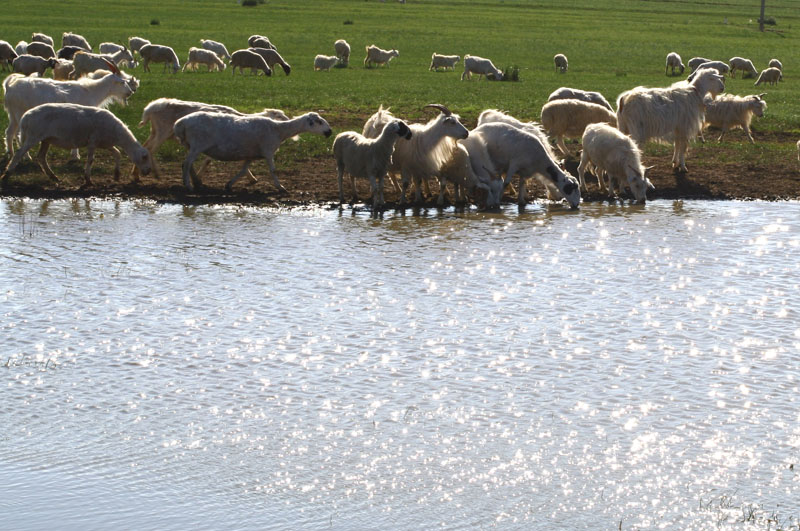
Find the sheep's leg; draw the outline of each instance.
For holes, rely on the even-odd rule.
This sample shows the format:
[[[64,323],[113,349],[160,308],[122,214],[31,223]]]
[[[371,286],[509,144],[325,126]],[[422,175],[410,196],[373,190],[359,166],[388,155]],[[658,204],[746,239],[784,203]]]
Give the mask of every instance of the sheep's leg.
[[[252,161],[253,160],[247,160],[244,164],[239,172],[226,184],[225,188],[228,192],[232,191],[232,187],[234,183],[238,181],[241,177],[248,173],[248,168]]]
[[[727,127],[723,127],[720,135],[718,138],[718,142],[721,142],[724,135],[727,131]],[[748,133],[748,137],[750,136]],[[752,143],[752,139],[751,137],[751,141]]]
[[[751,133],[751,131],[749,127],[745,125],[743,128],[751,144],[753,144],[755,143]]]
[[[440,188],[438,197],[437,202],[438,207],[442,207],[444,203],[444,196],[446,189],[446,179],[440,176],[439,179]]]
[[[87,159],[84,176],[84,183],[81,188],[85,188],[93,184],[90,176],[94,158],[95,147],[90,144],[87,148]]]
[[[401,198],[400,203],[401,205],[406,203],[406,192],[410,182],[411,176],[405,171],[401,169]]]
[[[379,198],[379,194],[378,192],[376,178],[374,174],[370,173],[369,178],[370,185],[370,189],[372,193],[373,207],[373,211],[377,210],[378,206]]]
[[[18,131],[19,123],[15,115],[9,117],[9,123],[7,128],[5,132],[6,138],[6,144],[7,154],[10,156],[14,156],[13,141]]]
[[[182,165],[182,172],[183,180],[185,188],[189,191],[193,191],[194,188],[192,180],[191,175],[193,171],[192,165],[195,160],[199,154],[190,151]],[[198,180],[198,185],[199,183],[199,177]]]
[[[340,206],[344,203],[343,194],[343,183],[344,169],[344,165],[337,163],[337,174],[338,186]]]
[[[588,166],[591,164],[584,148],[581,158],[578,170],[579,183],[582,190],[587,192],[587,188],[584,176]],[[599,185],[599,178],[598,180],[598,187]]]
[[[558,137],[557,135],[557,146],[561,152],[565,155],[569,155],[570,154],[564,142],[564,138],[563,135],[559,135]]]
[[[378,187],[380,197],[379,202],[380,206],[383,206],[385,204],[384,197],[384,180],[385,174],[381,174],[378,178]]]
[[[24,141],[20,147],[10,160],[3,173],[2,178],[2,186],[5,187],[11,172],[14,170],[21,160],[32,146],[33,144],[29,145]],[[43,141],[40,150],[40,155],[43,149],[45,153],[49,147],[49,143]],[[58,183],[58,178],[52,175],[52,170],[48,175]]]
[[[520,173],[519,178],[518,206],[523,206],[527,203],[526,196],[526,179]],[[549,195],[549,189],[548,191],[548,197]]]
[[[359,200],[356,187],[356,181],[355,177],[351,174],[350,176],[351,192],[351,202],[354,203],[358,202]]]
[[[418,205],[422,200],[422,194],[421,190],[422,186],[422,179],[418,176],[414,176],[415,190],[415,201]]]
[[[275,187],[282,193],[289,193],[280,183],[277,176],[273,157],[267,157],[268,166],[269,166],[270,173],[273,179]]]

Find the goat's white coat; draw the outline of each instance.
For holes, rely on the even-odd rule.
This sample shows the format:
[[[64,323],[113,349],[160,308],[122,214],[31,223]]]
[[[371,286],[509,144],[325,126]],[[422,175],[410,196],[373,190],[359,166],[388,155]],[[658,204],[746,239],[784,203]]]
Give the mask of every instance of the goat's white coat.
[[[204,48],[190,47],[187,59],[181,71],[188,69],[194,71],[201,65],[206,65],[209,72],[213,70],[221,71],[225,69],[226,65],[216,52]]]
[[[670,52],[666,57],[665,71],[665,75],[667,75],[667,70],[671,68],[672,75],[675,75],[675,69],[678,68],[679,70],[679,74],[683,74],[685,67],[681,59],[680,55],[675,52]]]
[[[600,173],[605,172],[609,178],[609,193],[613,196],[616,181],[618,189],[622,191],[621,182],[627,182],[636,200],[643,203],[646,199],[646,191],[653,186],[645,176],[645,169],[641,162],[641,152],[632,139],[614,127],[601,123],[587,125],[582,138],[583,149],[580,164],[578,169],[581,188],[587,190],[584,176],[587,169],[593,168],[598,180],[598,187],[604,188]]]
[[[715,99],[707,103],[705,113],[704,127],[711,125],[721,128],[722,131],[717,141],[721,141],[725,133],[732,128],[741,127],[751,143],[755,143],[749,127],[753,116],[762,117],[767,107],[767,103],[762,99],[760,95],[738,96],[727,94],[721,94]]]
[[[222,59],[230,59],[230,55],[227,49],[223,43],[216,41],[208,39],[200,39],[201,48],[212,51],[218,55]]]
[[[772,85],[776,84],[780,81],[782,81],[782,72],[779,68],[775,67],[769,67],[761,72],[758,77],[754,85],[757,86],[763,83],[768,83]]]
[[[583,135],[586,126],[592,123],[609,123],[616,126],[616,117],[614,113],[601,105],[574,99],[552,100],[543,106],[541,112],[542,127],[552,136],[556,137],[556,143],[558,147],[565,155],[570,154],[564,142],[564,137],[579,138]]]
[[[314,71],[323,70],[329,70],[335,66],[339,62],[339,58],[335,56],[330,56],[318,54],[314,59]]]
[[[143,59],[143,68],[145,72],[150,72],[149,63],[164,63],[164,72],[168,66],[172,68],[172,74],[177,73],[180,69],[180,65],[178,57],[173,48],[164,45],[152,44],[145,44],[137,50]]]
[[[758,72],[752,62],[748,59],[736,56],[738,57],[732,57],[729,61],[730,71],[731,77],[735,77],[736,70],[743,71],[742,78],[749,77],[757,77]]]
[[[461,80],[470,79],[473,73],[478,74],[478,76],[486,76],[487,81],[490,75],[497,80],[503,80],[503,75],[501,71],[495,67],[491,60],[477,56],[465,55],[463,63],[464,65],[464,70],[461,76]]]
[[[397,49],[385,50],[374,45],[370,45],[366,47],[366,56],[364,60],[364,66],[367,67],[373,64],[379,65],[384,64],[388,67],[389,60],[400,55]]]
[[[608,102],[601,93],[566,87],[560,87],[551,93],[548,99],[548,102],[562,99],[575,99],[600,105],[606,108],[610,111],[614,112],[613,106]]]
[[[434,52],[432,55],[431,62],[429,70],[433,70],[438,71],[439,68],[450,69],[454,70],[455,66],[461,59],[459,55],[446,55],[438,54]]]

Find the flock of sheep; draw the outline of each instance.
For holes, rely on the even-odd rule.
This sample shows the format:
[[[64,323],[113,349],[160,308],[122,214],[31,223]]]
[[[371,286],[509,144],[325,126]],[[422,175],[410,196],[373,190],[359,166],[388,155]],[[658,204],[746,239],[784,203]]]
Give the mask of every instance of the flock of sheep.
[[[725,73],[757,76],[750,60],[736,57],[727,63],[696,58],[689,61],[692,75],[665,88],[634,87],[618,96],[616,112],[601,93],[563,87],[553,92],[541,112],[541,122],[523,122],[498,110],[485,110],[471,132],[445,105],[427,105],[438,114],[425,124],[408,124],[381,107],[365,124],[361,132],[349,131],[337,135],[332,146],[337,169],[340,201],[344,203],[343,176],[349,175],[355,201],[355,178],[369,180],[374,209],[383,207],[383,182],[387,174],[405,202],[409,185],[415,183],[415,200],[420,201],[423,188],[436,178],[440,184],[438,203],[443,204],[447,182],[454,186],[456,202],[479,196],[489,208],[498,205],[513,176],[518,175],[518,202],[525,205],[527,180],[533,176],[545,187],[549,199],[563,200],[576,209],[586,188],[585,171],[594,172],[599,186],[613,196],[627,187],[636,201],[644,202],[652,187],[641,161],[641,148],[649,139],[674,143],[673,168],[685,172],[688,143],[711,123],[725,131],[739,125],[753,143],[749,125],[753,116],[762,116],[766,106],[762,94],[743,97],[723,95]],[[275,172],[274,155],[283,140],[307,132],[331,136],[331,127],[319,114],[309,113],[293,118],[274,108],[250,115],[225,106],[165,98],[154,100],[145,107],[140,125],[150,124],[150,137],[140,145],[128,128],[105,107],[112,102],[124,102],[137,91],[140,81],[119,69],[135,67],[138,55],[146,72],[151,63],[162,63],[174,73],[181,67],[174,49],[132,36],[126,46],[103,42],[97,55],[83,36],[64,32],[61,49],[54,51],[52,38],[34,33],[31,43],[20,42],[15,49],[0,40],[0,62],[16,71],[3,81],[9,123],[6,133],[6,150],[11,157],[2,175],[3,186],[24,155],[37,144],[41,144],[36,159],[49,178],[59,181],[45,159],[50,145],[71,149],[88,148],[84,184],[89,185],[95,149],[110,149],[115,159],[115,179],[120,177],[120,147],[135,164],[133,176],[159,171],[153,155],[161,144],[172,137],[189,150],[181,168],[184,185],[190,190],[200,183],[204,167],[198,172],[192,165],[202,153],[215,160],[244,162],[240,170],[225,186],[229,190],[243,176],[255,180],[248,166],[255,160],[266,159],[275,187],[285,192]],[[229,53],[222,43],[202,39],[200,48],[190,48],[183,70],[206,65],[209,70],[225,70],[227,60],[232,67],[270,74],[276,64],[288,75],[291,69],[266,36],[252,35],[246,48]],[[570,155],[563,138],[580,138],[583,146],[577,179],[565,171],[550,143],[549,135],[562,155]],[[474,74],[502,80],[502,74],[488,59],[465,55],[462,81]],[[314,70],[349,64],[351,46],[343,40],[334,42],[335,56],[316,55]],[[387,64],[399,52],[367,45],[364,66]],[[782,64],[774,59],[755,83],[781,81]],[[433,53],[430,69],[454,68],[461,58]],[[673,52],[667,56],[665,72],[685,69],[680,57]],[[553,59],[557,71],[568,71],[567,57],[559,53]],[[47,67],[53,68],[54,79],[42,77]],[[14,151],[14,141],[19,134],[19,150]]]

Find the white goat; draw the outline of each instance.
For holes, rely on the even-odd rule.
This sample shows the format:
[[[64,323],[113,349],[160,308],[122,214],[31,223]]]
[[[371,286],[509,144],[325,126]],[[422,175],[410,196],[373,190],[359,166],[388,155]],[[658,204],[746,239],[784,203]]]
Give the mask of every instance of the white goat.
[[[685,66],[682,62],[680,55],[674,52],[670,52],[666,57],[665,75],[667,75],[667,70],[671,68],[671,74],[675,76],[675,69],[678,68],[679,70],[679,75],[684,73]]]
[[[76,81],[60,81],[37,77],[27,78],[18,74],[11,74],[2,82],[5,93],[4,106],[8,114],[9,122],[6,132],[6,147],[9,155],[13,154],[13,140],[17,133],[21,117],[27,110],[45,103],[74,103],[102,108],[115,101],[123,104],[135,92],[138,81],[122,74],[114,65],[108,65],[114,72],[99,79],[84,78]]]
[[[434,52],[431,59],[431,64],[428,70],[433,70],[437,71],[441,68],[454,70],[455,66],[460,60],[460,56],[456,55],[441,55]]]
[[[707,58],[699,57],[694,57],[689,60],[687,64],[692,72],[698,69],[699,66],[705,63],[713,61]]]
[[[364,66],[369,68],[373,64],[379,65],[383,64],[387,66],[390,60],[395,57],[399,56],[399,52],[395,49],[389,50],[384,50],[374,45],[366,46],[366,56],[364,60]]]
[[[725,133],[732,128],[741,127],[751,143],[755,143],[750,130],[750,124],[753,116],[762,117],[768,105],[763,99],[764,94],[747,96],[743,97],[727,94],[722,94],[712,101],[707,102],[705,114],[704,127],[711,125],[721,128],[722,131],[717,141],[721,141]],[[701,132],[700,138],[705,141]]]
[[[51,58],[55,58],[57,56],[56,52],[53,47],[48,44],[40,42],[32,42],[27,46],[26,51],[27,54],[40,57],[47,59]]]
[[[143,145],[152,155],[154,175],[158,177],[159,173],[154,155],[163,143],[174,137],[174,126],[176,121],[183,117],[195,112],[202,111],[218,113],[225,113],[238,116],[245,116],[245,114],[231,107],[169,98],[160,98],[149,102],[143,111],[139,127],[150,124],[150,134]],[[258,115],[280,121],[286,121],[290,118],[279,109],[265,109],[256,115]]]
[[[53,38],[48,35],[41,33],[33,33],[31,37],[31,42],[40,42],[45,43],[54,48],[54,42]]]
[[[548,98],[548,102],[561,99],[575,99],[604,106],[609,110],[613,112],[614,110],[608,101],[603,97],[602,93],[566,87],[561,87],[552,92]]]
[[[216,53],[210,50],[202,48],[190,47],[188,57],[182,69],[182,72],[188,68],[194,72],[200,65],[206,65],[209,72],[213,70],[221,71],[225,69],[226,65]]]
[[[69,32],[64,32],[62,35],[62,47],[69,46],[74,46],[82,48],[87,51],[91,53],[92,48],[84,37],[80,35]]]
[[[54,68],[57,60],[54,58],[45,59],[41,57],[25,54],[17,57],[12,63],[12,68],[13,72],[28,76],[34,74],[42,77],[47,68]]]
[[[406,203],[406,191],[413,178],[415,185],[415,201],[420,202],[422,198],[421,191],[422,181],[426,182],[432,178],[439,178],[440,169],[451,157],[455,144],[455,140],[467,138],[470,133],[459,120],[459,116],[451,112],[447,107],[437,104],[429,104],[424,107],[438,109],[441,113],[426,124],[413,124],[409,125],[413,135],[410,140],[402,140],[397,143],[390,168],[391,173],[398,173],[402,176],[401,204]],[[381,107],[367,122],[364,127],[364,137],[376,138],[387,122],[394,119],[391,113]],[[440,180],[440,198],[444,192],[445,182]]]
[[[144,38],[135,36],[131,36],[128,40],[128,46],[132,54],[133,53],[137,53],[144,45],[151,44],[151,42]]]
[[[200,39],[201,48],[212,51],[218,55],[222,59],[226,59],[230,60],[230,55],[227,49],[223,43],[217,41],[205,39]]]
[[[252,74],[257,74],[257,70],[260,70],[264,72],[266,76],[271,76],[272,72],[269,66],[261,55],[255,52],[245,49],[234,51],[231,57],[230,64],[232,68],[232,72],[234,75],[237,67],[242,75],[244,72],[244,68],[250,68]]]
[[[488,81],[490,75],[496,80],[503,80],[503,73],[493,65],[493,63],[488,59],[476,56],[466,55],[464,57],[464,70],[461,77],[461,80],[470,79],[473,73],[478,74],[478,76],[485,76]]]
[[[761,72],[758,77],[754,85],[757,86],[763,83],[768,83],[774,85],[783,80],[782,77],[782,72],[779,68],[775,67],[769,67]]]
[[[583,150],[578,170],[581,189],[587,190],[584,176],[587,169],[592,169],[597,177],[599,188],[604,188],[600,173],[604,172],[608,175],[609,181],[608,192],[613,196],[616,181],[618,190],[622,191],[621,183],[626,181],[637,202],[645,202],[648,189],[655,189],[645,175],[646,168],[641,164],[641,152],[632,139],[615,128],[602,123],[588,125],[582,137]]]
[[[774,58],[769,61],[768,66],[768,67],[773,68],[777,68],[782,71],[782,62],[777,59]]]
[[[0,62],[3,66],[3,71],[8,70],[12,63],[14,59],[18,58],[18,55],[12,46],[6,41],[0,39]]]
[[[175,123],[174,133],[179,142],[188,148],[189,152],[183,164],[183,180],[186,188],[192,190],[191,174],[193,161],[202,153],[216,160],[231,161],[245,161],[243,167],[226,185],[226,190],[230,190],[235,182],[245,174],[253,160],[266,159],[276,188],[285,194],[286,190],[280,183],[275,172],[274,154],[283,140],[304,132],[311,132],[330,136],[332,131],[328,123],[317,113],[309,113],[284,121],[278,121],[263,117],[250,115],[243,116],[201,111],[195,112],[180,119]]]
[[[568,62],[567,57],[563,54],[556,54],[554,57],[554,63],[556,71],[560,71],[562,73],[566,73],[568,69]]]
[[[541,109],[541,119],[543,127],[551,136],[556,137],[556,146],[566,155],[570,154],[564,142],[564,137],[579,138],[583,135],[586,126],[592,123],[609,123],[616,126],[617,121],[614,113],[601,105],[574,99],[566,99],[562,100],[556,100],[546,103]]]
[[[339,59],[344,65],[348,65],[351,51],[351,47],[347,41],[343,39],[335,40],[334,47],[336,55]]]
[[[738,69],[742,71],[742,78],[751,77],[757,77],[758,72],[752,62],[748,59],[740,57],[734,57],[729,60],[731,78],[735,77],[735,73]]]
[[[92,184],[90,175],[96,149],[109,149],[115,159],[114,179],[119,181],[120,171],[120,154],[115,146],[121,147],[133,161],[144,175],[150,172],[151,166],[149,153],[136,139],[123,122],[107,110],[95,107],[66,103],[51,103],[41,105],[26,112],[20,120],[21,142],[20,148],[6,167],[2,180],[4,187],[7,182],[10,173],[18,164],[23,156],[35,145],[41,142],[37,159],[44,173],[55,181],[59,180],[47,163],[46,156],[50,145],[68,149],[87,148],[87,160],[84,177],[84,187]]]
[[[249,48],[248,50],[259,54],[266,62],[270,69],[274,71],[274,65],[276,64],[280,65],[286,75],[291,74],[291,67],[274,48],[257,48]]]
[[[408,126],[401,120],[393,120],[385,125],[380,135],[376,138],[367,138],[357,132],[349,131],[338,134],[333,143],[333,151],[337,166],[339,195],[340,204],[344,203],[343,186],[343,177],[345,172],[350,175],[353,202],[358,200],[356,191],[355,182],[356,177],[369,180],[373,199],[373,210],[384,204],[383,189],[384,178],[392,161],[392,155],[397,141],[401,138],[408,140],[412,139],[412,133]]]
[[[164,63],[164,72],[170,66],[173,74],[177,73],[180,69],[178,57],[174,50],[168,46],[153,44],[145,44],[137,50],[143,59],[143,68],[145,72],[150,72],[149,63]]]
[[[704,118],[705,99],[708,94],[712,99],[725,90],[724,78],[711,68],[696,71],[696,75],[692,82],[680,82],[666,88],[654,88],[638,87],[622,93],[617,100],[617,117],[619,130],[631,136],[641,149],[649,139],[674,142],[673,167],[686,172],[685,158],[689,142],[701,131]]]
[[[331,69],[333,67],[339,62],[339,58],[335,56],[328,56],[319,54],[314,57],[314,71],[324,70],[326,71]]]

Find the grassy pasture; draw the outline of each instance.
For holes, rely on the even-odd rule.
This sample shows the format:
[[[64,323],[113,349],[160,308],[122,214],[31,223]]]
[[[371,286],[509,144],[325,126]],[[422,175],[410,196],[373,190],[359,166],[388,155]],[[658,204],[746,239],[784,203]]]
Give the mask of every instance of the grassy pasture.
[[[78,0],[17,0],[6,4],[0,23],[0,37],[13,45],[39,31],[52,35],[59,45],[62,31],[81,33],[96,47],[102,41],[126,42],[134,34],[174,48],[183,64],[190,46],[197,46],[201,37],[223,41],[231,52],[245,46],[249,34],[267,34],[294,70],[287,78],[280,69],[270,78],[205,72],[169,74],[156,64],[151,73],[132,71],[143,83],[127,107],[112,107],[142,141],[148,129],[137,127],[143,107],[153,99],[165,96],[224,104],[248,111],[274,106],[295,114],[315,109],[328,119],[335,131],[360,128],[365,117],[382,103],[408,119],[422,119],[424,103],[445,103],[472,125],[481,110],[495,106],[525,119],[536,119],[550,92],[562,85],[600,91],[610,100],[635,85],[664,86],[678,79],[664,76],[665,54],[676,50],[686,63],[693,55],[725,60],[737,55],[750,58],[760,71],[773,56],[782,59],[786,81],[774,87],[753,87],[754,80],[727,79],[727,91],[736,94],[766,93],[769,106],[766,118],[754,120],[755,130],[782,132],[800,138],[800,94],[797,57],[800,28],[800,4],[793,0],[769,0],[767,14],[778,22],[764,33],[758,32],[758,0],[659,1],[655,0],[494,0],[490,1],[412,0],[405,4],[372,0],[271,0],[254,7],[243,7],[234,0],[141,0],[113,3]],[[462,62],[454,72],[429,72],[428,67],[432,52],[490,57],[500,69],[516,64],[520,70],[520,82],[460,81]],[[333,55],[333,41],[344,37],[353,47],[350,67],[314,73],[313,58],[318,53]],[[734,133],[725,140],[736,145],[744,160],[787,155],[795,148],[787,142],[757,149],[747,145],[744,136]],[[325,153],[331,141],[306,135],[299,143],[284,148],[279,164],[289,164],[293,158]],[[397,48],[401,54],[386,68],[363,68],[364,46],[373,43],[384,48]],[[571,64],[568,74],[556,74],[552,61],[554,53],[566,53]],[[179,148],[169,144],[162,149],[162,157],[179,157]],[[1,115],[0,126],[5,129],[8,117]]]

